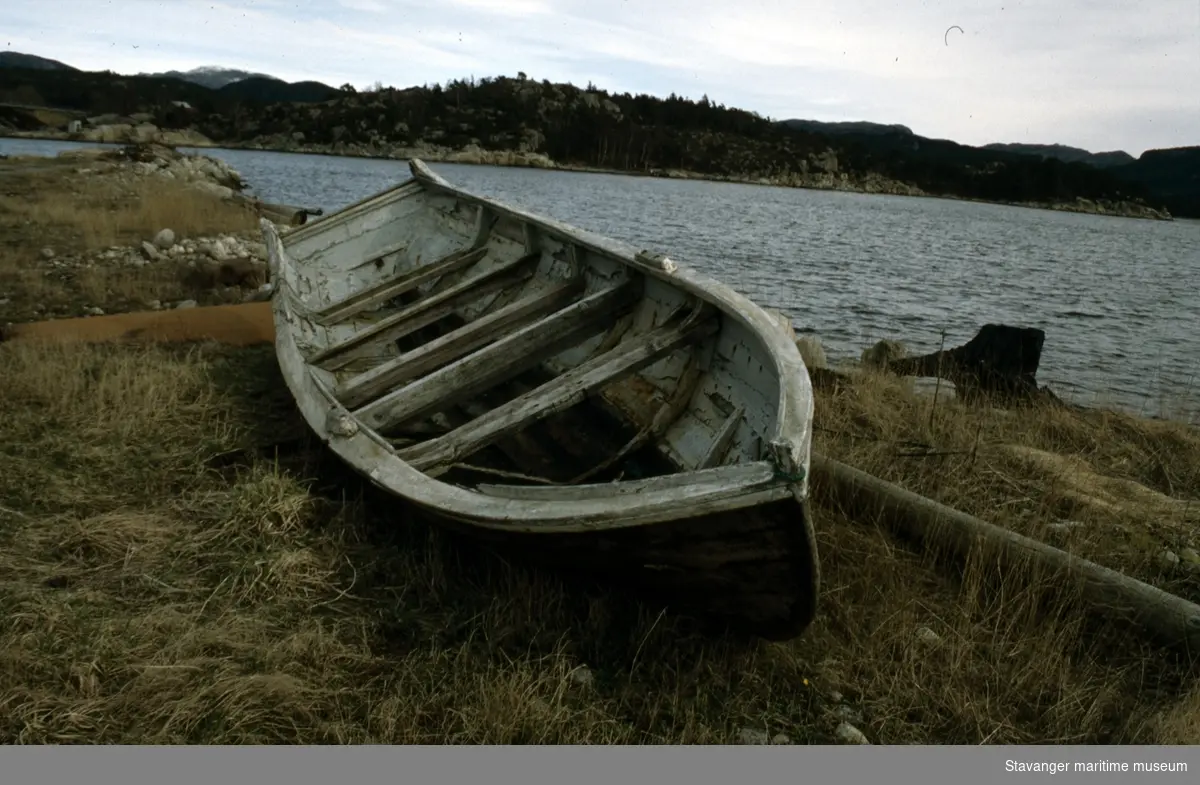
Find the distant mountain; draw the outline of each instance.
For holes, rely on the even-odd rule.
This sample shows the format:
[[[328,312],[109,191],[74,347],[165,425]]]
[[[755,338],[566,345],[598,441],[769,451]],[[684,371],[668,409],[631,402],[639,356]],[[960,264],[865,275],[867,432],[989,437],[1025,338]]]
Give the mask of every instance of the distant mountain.
[[[827,122],[802,119],[790,119],[781,121],[782,125],[797,130],[830,135],[875,135],[896,134],[906,136],[914,136],[913,130],[903,125],[897,124],[882,124],[864,121]]]
[[[1114,151],[1095,153],[1079,148],[1058,144],[991,143],[983,146],[982,149],[996,150],[1028,155],[1034,155],[1044,158],[1055,158],[1066,163],[1080,162],[1099,168],[1106,168],[1133,163],[1137,159],[1123,151]]]
[[[233,69],[221,69],[208,75],[220,80],[236,75],[246,75],[216,88],[209,87],[192,80],[173,76],[125,75],[66,68],[32,68],[15,66],[0,69],[0,102],[29,106],[45,106],[82,112],[90,116],[113,114],[124,116],[184,102],[204,114],[224,113],[241,104],[316,103],[338,97],[342,91],[330,86],[309,81],[292,84],[270,76],[261,76]]]
[[[154,79],[176,79],[211,89],[230,99],[260,103],[289,102],[312,103],[329,100],[341,94],[339,90],[319,82],[309,81],[290,83],[271,75],[218,66],[204,66],[184,72],[175,70],[151,74],[142,73],[137,76]]]
[[[1158,198],[1173,214],[1183,217],[1200,218],[1200,146],[1147,150],[1136,160],[1120,166],[1111,167],[1108,171],[1120,180],[1146,188]]]
[[[289,83],[273,77],[259,77],[254,76],[229,83],[217,90],[218,94],[231,99],[261,104],[278,102],[299,103],[316,103],[330,100],[343,94],[340,90],[316,81],[308,81]]]
[[[57,70],[78,71],[79,69],[56,60],[12,51],[2,51],[0,55],[0,68],[20,68],[38,70]]]
[[[219,66],[203,66],[187,71],[172,70],[158,73],[141,73],[137,76],[156,78],[174,78],[200,85],[214,90],[222,88],[230,84],[253,78],[269,80],[286,84],[286,82],[270,75]]]

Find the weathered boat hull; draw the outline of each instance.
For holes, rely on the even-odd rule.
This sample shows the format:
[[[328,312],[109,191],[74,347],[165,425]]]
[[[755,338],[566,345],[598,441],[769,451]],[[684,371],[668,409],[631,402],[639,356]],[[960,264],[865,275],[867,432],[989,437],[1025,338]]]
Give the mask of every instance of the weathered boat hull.
[[[446,520],[449,527],[491,544],[500,552],[568,575],[592,577],[638,595],[720,621],[736,630],[771,640],[786,640],[801,634],[815,617],[819,576],[815,567],[817,550],[809,520],[809,502],[792,497],[742,510],[673,520],[654,525],[570,535],[515,537]]]
[[[771,316],[723,285],[661,259],[647,258],[620,244],[454,188],[414,161],[414,179],[282,237],[270,222],[262,222],[272,270],[277,355],[287,383],[307,423],[346,463],[377,485],[457,529],[538,562],[597,574],[768,638],[794,637],[813,620],[820,570],[807,500],[812,402],[808,376],[793,341]]]

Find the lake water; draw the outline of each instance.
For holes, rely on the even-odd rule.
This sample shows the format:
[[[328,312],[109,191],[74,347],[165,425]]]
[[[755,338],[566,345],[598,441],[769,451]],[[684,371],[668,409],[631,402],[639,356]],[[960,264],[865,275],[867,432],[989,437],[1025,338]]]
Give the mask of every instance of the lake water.
[[[798,330],[819,336],[832,363],[851,357],[883,337],[903,340],[915,354],[937,349],[944,329],[947,348],[968,341],[983,323],[999,322],[1045,329],[1046,341],[1038,378],[1061,395],[1086,403],[1104,403],[1146,414],[1200,419],[1200,294],[1200,221],[1153,222],[935,199],[868,195],[744,185],[466,165],[432,164],[440,174],[455,184],[642,247],[662,251],[731,285],[761,304],[788,312]],[[244,176],[251,191],[267,201],[335,209],[402,181],[409,175],[406,162],[237,150],[191,150],[224,159]],[[75,144],[0,138],[0,153],[52,154]]]

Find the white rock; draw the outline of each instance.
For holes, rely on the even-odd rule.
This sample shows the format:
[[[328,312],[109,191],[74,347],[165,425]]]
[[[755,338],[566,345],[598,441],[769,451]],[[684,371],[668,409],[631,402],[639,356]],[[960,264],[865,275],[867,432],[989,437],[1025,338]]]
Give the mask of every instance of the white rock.
[[[857,728],[853,725],[847,722],[841,722],[835,730],[835,737],[838,742],[844,744],[868,745],[870,742],[864,734]]]
[[[195,188],[220,199],[231,199],[235,193],[231,188],[208,181],[199,181],[193,184]]]
[[[170,228],[164,228],[158,232],[153,241],[153,244],[160,249],[168,249],[175,245],[175,233]]]
[[[225,261],[230,258],[230,254],[225,242],[224,244],[219,237],[218,239],[200,243],[197,249],[202,253],[212,258],[217,261]]]
[[[259,302],[269,300],[274,292],[274,285],[269,282],[260,285],[257,289],[247,292],[244,298],[245,302]]]
[[[764,745],[769,743],[770,739],[766,731],[752,728],[742,727],[738,733],[738,743],[744,745]]]
[[[98,307],[94,306],[89,306],[84,309],[85,313],[90,316],[101,316],[105,314],[104,310]]]
[[[570,671],[569,678],[573,683],[582,686],[589,686],[593,684],[595,679],[594,673],[586,665],[582,665]]]
[[[175,305],[175,309],[184,309],[197,307],[197,301],[190,299],[179,302]]]
[[[1178,566],[1180,562],[1180,556],[1169,550],[1164,550],[1159,556],[1160,564],[1165,568],[1169,569]]]
[[[161,253],[157,247],[152,243],[145,241],[143,241],[140,246],[142,254],[146,260],[156,260],[161,258]]]
[[[857,723],[862,721],[862,715],[860,711],[848,705],[838,705],[833,712],[833,716],[841,722],[850,723]]]
[[[844,700],[844,696],[841,692],[834,690],[829,695],[829,700],[834,703],[840,703]]]
[[[43,247],[40,252],[43,259],[49,260],[55,258],[55,252],[53,248],[49,247]]]
[[[931,629],[927,627],[920,627],[916,632],[916,639],[922,643],[930,646],[939,644],[941,641],[941,637]]]
[[[771,738],[771,744],[776,745],[787,745],[793,743],[788,735],[780,733]]]
[[[148,307],[152,310],[161,310],[162,306],[161,301],[157,300],[153,300],[148,303]]]

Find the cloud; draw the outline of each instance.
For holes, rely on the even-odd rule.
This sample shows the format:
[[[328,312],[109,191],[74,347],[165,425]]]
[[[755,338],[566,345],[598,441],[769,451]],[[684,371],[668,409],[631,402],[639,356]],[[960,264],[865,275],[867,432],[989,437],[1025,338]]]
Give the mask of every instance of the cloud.
[[[217,64],[329,83],[413,85],[468,76],[528,73],[532,78],[594,83],[609,90],[699,96],[773,116],[905,123],[919,133],[976,144],[997,141],[1061,142],[1095,150],[1122,148],[1136,154],[1147,147],[1200,144],[1200,5],[1193,0],[1054,0],[852,0],[822,5],[785,0],[441,0],[340,0],[322,4],[264,0],[245,2],[60,0],[35,5],[7,3],[0,11],[5,48],[40,54],[86,68],[132,73]]]
[[[352,11],[360,11],[368,13],[386,13],[389,7],[384,3],[377,0],[336,0],[337,5]]]

